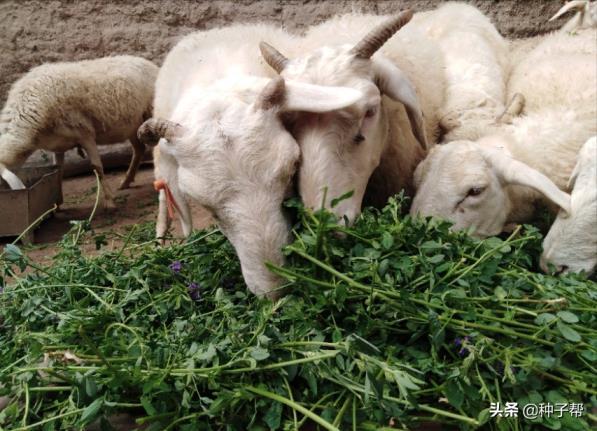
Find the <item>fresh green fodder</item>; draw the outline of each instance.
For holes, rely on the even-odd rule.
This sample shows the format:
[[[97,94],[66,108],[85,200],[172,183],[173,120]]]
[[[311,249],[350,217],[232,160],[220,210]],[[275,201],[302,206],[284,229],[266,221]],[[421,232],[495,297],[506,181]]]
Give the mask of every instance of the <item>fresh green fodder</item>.
[[[284,268],[271,267],[287,280],[285,297],[277,303],[256,299],[245,289],[234,250],[219,231],[196,232],[188,241],[165,248],[157,247],[144,227],[128,231],[122,249],[85,257],[80,248],[82,238],[93,238],[86,222],[79,222],[64,239],[52,265],[38,266],[13,245],[6,248],[0,262],[5,279],[12,279],[0,295],[0,395],[9,396],[9,405],[0,414],[0,429],[82,429],[95,420],[108,430],[107,416],[127,411],[152,430],[235,430],[300,429],[307,426],[330,430],[406,429],[420,422],[435,421],[465,429],[528,430],[542,426],[548,429],[583,430],[596,426],[590,409],[597,404],[597,285],[581,276],[554,277],[534,272],[542,237],[529,225],[502,239],[475,240],[465,234],[450,232],[445,222],[414,220],[400,213],[400,201],[394,199],[380,212],[367,209],[352,228],[340,227],[329,213],[298,210],[300,217]],[[527,404],[583,403],[582,417],[565,414],[534,419],[489,417],[491,402]],[[95,237],[98,247],[106,241]],[[18,272],[30,266],[26,276]]]

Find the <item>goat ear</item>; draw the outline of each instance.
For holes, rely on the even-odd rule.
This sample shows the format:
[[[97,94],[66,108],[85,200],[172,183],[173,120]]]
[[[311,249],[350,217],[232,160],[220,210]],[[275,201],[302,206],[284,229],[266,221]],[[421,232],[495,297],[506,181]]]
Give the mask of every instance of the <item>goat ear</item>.
[[[417,96],[415,87],[403,72],[389,61],[384,59],[376,58],[372,62],[377,85],[381,92],[392,99],[401,103],[405,106],[413,134],[420,144],[422,148],[426,150],[428,146],[424,128],[423,115]]]
[[[345,108],[353,104],[364,96],[361,92],[352,88],[314,85],[287,80],[285,96],[281,108],[282,112],[295,111],[304,111],[316,113],[322,113]]]
[[[564,210],[567,214],[571,213],[571,196],[561,190],[547,177],[538,171],[519,161],[514,159],[503,150],[495,148],[489,148],[487,149],[481,149],[484,158],[489,165],[493,168],[501,182],[511,185],[518,185],[530,187],[538,191],[551,201]]]

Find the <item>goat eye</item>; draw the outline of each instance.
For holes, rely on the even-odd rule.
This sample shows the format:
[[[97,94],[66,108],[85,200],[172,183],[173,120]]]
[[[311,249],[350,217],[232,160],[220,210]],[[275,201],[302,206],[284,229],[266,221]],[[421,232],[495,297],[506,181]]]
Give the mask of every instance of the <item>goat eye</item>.
[[[365,116],[365,118],[369,118],[373,117],[376,113],[376,109],[374,108],[370,108],[366,111]]]
[[[467,196],[477,196],[481,194],[485,189],[484,187],[473,187],[468,191]]]
[[[365,140],[365,137],[360,132],[353,138],[353,142],[356,144],[359,144]]]

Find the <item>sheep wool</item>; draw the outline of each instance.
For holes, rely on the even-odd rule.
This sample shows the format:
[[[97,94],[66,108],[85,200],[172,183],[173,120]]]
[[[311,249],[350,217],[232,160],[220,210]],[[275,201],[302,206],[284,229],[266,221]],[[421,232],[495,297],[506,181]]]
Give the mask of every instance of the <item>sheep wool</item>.
[[[18,167],[37,149],[49,150],[60,154],[79,145],[83,148],[101,177],[103,173],[96,146],[121,142],[131,138],[135,153],[123,186],[128,186],[133,179],[144,148],[136,141],[136,130],[143,121],[151,115],[155,81],[158,71],[157,66],[143,58],[128,56],[116,56],[92,60],[46,64],[33,68],[12,86],[0,118],[0,170],[4,179],[6,170]],[[105,187],[106,198],[111,199],[111,195]]]

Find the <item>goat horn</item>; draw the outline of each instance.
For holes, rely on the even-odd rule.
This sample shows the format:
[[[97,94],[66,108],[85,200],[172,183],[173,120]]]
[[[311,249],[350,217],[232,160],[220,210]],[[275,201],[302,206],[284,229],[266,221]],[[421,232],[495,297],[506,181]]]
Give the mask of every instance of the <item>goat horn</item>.
[[[137,134],[138,140],[149,146],[156,146],[161,138],[167,139],[172,144],[172,140],[180,136],[183,131],[183,127],[176,123],[167,120],[156,118],[150,118],[143,123],[138,129]]]
[[[557,13],[552,16],[548,21],[550,22],[560,17],[569,11],[572,10],[584,11],[588,4],[588,1],[582,0],[573,0],[575,1],[570,1],[560,8]]]
[[[515,93],[511,99],[509,103],[503,113],[496,118],[496,123],[500,124],[501,123],[506,124],[511,122],[513,118],[521,114],[525,104],[525,100],[524,96],[520,93]]]
[[[401,28],[411,20],[413,16],[413,10],[406,10],[373,29],[359,42],[349,51],[358,58],[364,59],[368,59],[389,39]]]
[[[288,58],[286,57],[268,43],[262,41],[259,45],[260,50],[261,54],[264,59],[277,73],[281,73],[288,63]]]

